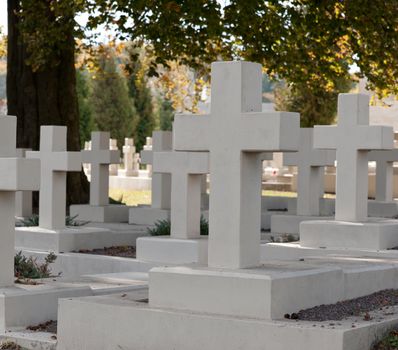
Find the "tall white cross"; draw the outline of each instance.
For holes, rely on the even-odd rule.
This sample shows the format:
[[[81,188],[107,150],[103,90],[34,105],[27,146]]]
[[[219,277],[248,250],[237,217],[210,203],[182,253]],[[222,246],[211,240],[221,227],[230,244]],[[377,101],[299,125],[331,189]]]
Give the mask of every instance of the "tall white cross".
[[[201,194],[202,174],[207,174],[209,171],[209,157],[208,152],[155,152],[153,155],[153,173],[166,173],[171,174],[171,236],[176,238],[187,239],[200,237],[201,198]]]
[[[15,205],[15,195],[16,191],[30,191],[39,189],[40,173],[40,166],[39,161],[31,159],[16,158],[16,132],[17,118],[13,116],[2,116],[0,119],[0,220],[1,224],[0,229],[1,240],[0,249],[0,287],[11,286],[14,282],[14,266],[15,244],[15,221],[14,217]]]
[[[20,217],[30,217],[32,214],[32,191],[19,191],[16,193],[15,204],[15,216]],[[31,151],[31,149],[20,148],[16,148],[16,156],[19,158],[26,158],[26,153],[27,151]]]
[[[123,175],[128,177],[131,176],[138,176],[138,158],[136,152],[136,148],[134,144],[134,139],[132,138],[125,138],[125,143],[122,149],[123,153],[123,157],[124,169],[118,172]]]
[[[299,131],[299,115],[295,113],[275,112],[262,112],[261,82],[262,78],[261,65],[253,63],[238,61],[240,62],[217,62],[212,64],[211,111],[210,115],[177,115],[174,122],[174,149],[180,151],[210,151],[210,178],[211,186],[209,224],[209,266],[225,268],[242,268],[260,265],[260,249],[261,181],[262,171],[260,154],[265,151],[297,151]]]
[[[118,163],[111,163],[109,166],[109,175],[116,176],[118,175],[118,171],[120,159],[120,157],[117,162]],[[109,150],[114,151],[119,151],[116,139],[109,139]]]
[[[66,200],[66,180],[67,172],[72,171],[78,172],[82,170],[81,152],[67,152],[67,127],[63,126],[41,126],[40,141],[40,151],[34,151],[25,153],[28,158],[40,159],[41,168],[39,210],[40,214],[39,219],[39,226],[46,229],[55,230],[65,228]]]
[[[376,194],[375,199],[378,201],[393,201],[393,163],[398,161],[398,149],[394,149],[390,150],[377,150],[369,152],[369,161],[376,161]]]
[[[300,132],[299,147],[298,152],[283,153],[283,161],[285,166],[297,166],[298,173],[297,176],[297,215],[320,215],[320,209],[319,204],[324,192],[324,166],[330,165],[334,165],[336,154],[335,150],[325,150],[315,149],[313,145],[313,128],[301,128]]]
[[[314,131],[314,148],[336,149],[337,168],[336,175],[336,199],[335,220],[346,221],[359,222],[367,220],[368,170],[368,151],[375,149],[391,149],[393,146],[393,131],[392,127],[380,126],[369,126],[369,96],[362,94],[340,94],[338,98],[338,122],[337,126],[315,126]]]
[[[171,197],[171,174],[162,174],[158,173],[152,175],[152,190],[151,194],[152,204],[151,203],[152,208],[165,209],[170,209]],[[168,131],[154,131],[152,138],[152,150],[141,150],[141,164],[149,164],[154,166],[153,161],[153,155],[155,152],[172,151],[172,132]]]
[[[109,148],[110,132],[91,132],[91,150],[86,150],[82,151],[82,159],[83,163],[89,163],[91,166],[90,199],[90,205],[97,206],[109,205],[109,164],[119,164],[120,154],[118,150],[110,150]]]

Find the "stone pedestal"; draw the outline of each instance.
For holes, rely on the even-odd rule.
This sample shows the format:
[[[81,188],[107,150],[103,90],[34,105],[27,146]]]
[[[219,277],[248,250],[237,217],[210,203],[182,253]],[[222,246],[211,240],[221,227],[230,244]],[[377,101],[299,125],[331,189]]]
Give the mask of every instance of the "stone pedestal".
[[[87,349],[111,349],[117,344],[125,349],[178,350],[220,349],[225,347],[231,350],[263,350],[283,350],[292,348],[310,350],[358,350],[369,349],[374,338],[369,339],[369,330],[360,333],[361,327],[352,328],[352,322],[341,322],[341,326],[328,327],[315,322],[283,321],[284,313],[291,313],[307,307],[335,302],[373,293],[381,288],[397,288],[396,267],[386,264],[374,265],[364,262],[346,262],[319,259],[307,262],[287,262],[275,261],[257,269],[226,270],[184,267],[155,268],[150,271],[149,288],[149,304],[141,294],[126,293],[124,297],[112,296],[66,299],[61,301],[58,328],[58,350],[74,349],[84,342]],[[89,322],[96,319],[95,327]],[[374,325],[367,321],[366,326]]]
[[[314,221],[333,220],[333,217],[325,217],[317,216],[301,215],[279,214],[273,214],[270,219],[270,229],[272,233],[281,234],[298,234],[300,231],[300,223],[307,221]]]
[[[125,205],[118,205],[114,204],[104,205],[88,205],[74,205],[70,206],[70,214],[72,217],[77,215],[77,220],[87,221],[107,223],[127,223],[129,219],[129,207]]]
[[[326,221],[314,221],[302,222],[300,226],[300,243],[302,247],[327,248],[343,248],[377,250],[381,250],[391,248],[398,246],[398,220],[393,220],[374,218],[370,218],[365,222]]]
[[[153,225],[157,222],[163,220],[170,220],[170,209],[153,208],[149,206],[137,206],[129,209],[129,224],[146,225]]]
[[[208,249],[208,242],[207,237],[203,237],[195,239],[183,239],[173,238],[169,236],[160,236],[156,237],[142,237],[137,239],[137,259],[141,261],[150,262],[160,262],[163,264],[186,264],[197,263],[203,265],[207,265]]]
[[[385,201],[369,200],[368,203],[368,215],[372,217],[397,218],[398,214],[398,202],[396,201]]]
[[[91,249],[115,246],[131,245],[135,245],[136,236],[132,235],[127,232],[113,232],[109,230],[95,227],[78,227],[74,228],[70,227],[58,230],[51,230],[38,227],[17,227],[15,230],[15,246],[20,248],[53,252],[66,252],[77,251],[81,249]]]

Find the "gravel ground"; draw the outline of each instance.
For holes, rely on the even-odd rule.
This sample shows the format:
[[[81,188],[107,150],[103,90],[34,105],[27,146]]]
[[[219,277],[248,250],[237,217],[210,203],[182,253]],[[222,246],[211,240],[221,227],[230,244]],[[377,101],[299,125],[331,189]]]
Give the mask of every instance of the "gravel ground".
[[[323,321],[342,320],[351,316],[361,316],[366,321],[371,319],[368,312],[386,307],[393,306],[398,304],[398,290],[388,289],[390,290],[385,290],[366,296],[350,300],[339,302],[335,304],[326,305],[322,305],[304,310],[300,310],[298,313],[286,314],[284,318],[310,321]]]
[[[136,256],[136,248],[133,246],[115,246],[113,247],[107,247],[100,249],[87,250],[83,249],[76,252],[80,253],[98,255],[115,256],[120,257],[131,258],[135,258]]]
[[[54,321],[52,320],[38,325],[32,326],[28,326],[27,329],[28,330],[35,332],[45,332],[57,334],[57,321]]]

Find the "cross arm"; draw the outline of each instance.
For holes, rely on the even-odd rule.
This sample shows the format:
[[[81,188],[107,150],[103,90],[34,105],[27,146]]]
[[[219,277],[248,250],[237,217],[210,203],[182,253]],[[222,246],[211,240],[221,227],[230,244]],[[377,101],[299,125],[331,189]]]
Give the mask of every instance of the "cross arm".
[[[11,158],[0,158],[0,190],[5,191],[35,191],[40,189],[40,164],[39,160],[35,159]]]
[[[358,133],[359,145],[358,149],[363,150],[385,150],[392,149],[394,140],[393,128],[388,126],[377,126],[374,125],[370,126],[358,126]]]
[[[315,126],[314,129],[313,140],[313,144],[314,148],[321,149],[336,149],[337,147],[337,138],[338,134],[337,131],[337,126],[325,126],[321,125],[323,126]]]
[[[295,151],[298,149],[299,141],[299,113],[281,112],[257,112],[255,113],[246,113],[241,116],[240,121],[240,129],[247,135],[241,138],[247,141],[242,146],[242,151]]]
[[[375,150],[371,151],[368,153],[368,157],[369,161],[373,161],[396,162],[398,161],[398,149],[393,149],[389,150]]]
[[[52,152],[51,155],[51,160],[50,164],[52,164],[52,171],[64,171],[66,172],[71,171],[81,171],[82,162],[81,157],[81,152]]]
[[[209,152],[190,152],[174,151],[172,152],[155,152],[153,155],[154,162],[153,167],[153,172],[164,173],[171,173],[176,172],[190,174],[205,174],[209,173]]]
[[[175,150],[182,151],[209,151],[210,142],[209,138],[211,125],[211,115],[176,115],[173,125],[173,145]]]
[[[82,152],[81,150],[82,162],[84,163],[88,163],[109,164],[118,164],[120,161],[120,151],[118,150],[83,150]]]
[[[141,160],[141,164],[146,164],[146,165],[154,163],[153,162],[153,151],[151,150],[142,150],[140,153]]]

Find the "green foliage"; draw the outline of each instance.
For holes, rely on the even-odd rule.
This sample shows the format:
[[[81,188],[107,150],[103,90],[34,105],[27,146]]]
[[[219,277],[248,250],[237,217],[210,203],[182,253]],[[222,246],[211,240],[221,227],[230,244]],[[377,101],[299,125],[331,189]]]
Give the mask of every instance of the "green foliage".
[[[396,21],[398,10],[395,0],[333,1],[320,2],[305,0],[277,1],[231,0],[225,8],[224,24],[226,31],[233,40],[231,44],[236,55],[246,59],[262,63],[270,76],[276,76],[300,87],[306,85],[309,92],[315,92],[319,89],[329,91],[338,90],[338,80],[349,80],[349,66],[355,64],[360,68],[361,74],[367,76],[372,87],[387,93],[395,93],[398,89],[397,59],[398,55],[398,28]]]
[[[6,61],[1,59],[0,60],[0,99],[6,99]]]
[[[135,136],[135,145],[138,152],[142,150],[148,135],[151,135],[155,127],[155,117],[153,105],[153,98],[150,90],[148,86],[147,75],[146,69],[139,57],[133,54],[135,52],[134,48],[130,48],[130,60],[127,66],[128,76],[128,82],[129,94],[134,102],[134,105],[137,113],[138,119],[136,123]],[[142,50],[146,50],[143,47]]]
[[[94,128],[94,123],[93,118],[92,107],[89,101],[89,81],[88,72],[82,69],[76,69],[76,89],[78,100],[80,120],[80,133],[81,147],[84,148],[84,141],[90,141],[91,137],[91,132]]]
[[[116,64],[115,55],[114,51],[109,47],[99,54],[98,61],[99,70],[92,76],[92,92],[89,99],[91,104],[94,116],[94,122],[97,129],[101,131],[110,131],[112,138],[117,139],[119,149],[124,145],[124,138],[134,135],[136,125],[138,120],[138,116],[134,105],[134,101],[130,98],[126,80],[120,73]]]
[[[373,350],[397,350],[398,348],[398,330],[394,330],[389,332],[387,336],[386,336],[371,349]]]
[[[163,236],[170,235],[171,228],[171,224],[170,220],[157,220],[159,221],[155,222],[155,227],[153,228],[149,228],[148,231],[147,231],[150,236]]]
[[[35,214],[30,217],[22,219],[16,226],[23,227],[34,227],[39,226],[39,216]],[[89,221],[83,221],[77,220],[78,215],[77,215],[70,217],[71,216],[66,216],[65,221],[65,225],[68,227],[74,226],[75,227],[83,226],[89,223]]]
[[[7,36],[3,34],[3,29],[0,25],[0,59],[3,58],[5,58],[7,54]]]
[[[103,22],[117,31],[121,40],[128,38],[132,41],[140,40],[144,42],[152,44],[157,57],[155,61],[150,64],[149,75],[157,74],[157,64],[162,63],[167,65],[167,60],[174,60],[179,57],[182,63],[187,63],[194,68],[203,66],[203,62],[209,62],[226,57],[225,53],[229,50],[222,42],[223,32],[220,19],[221,13],[221,6],[217,0],[184,0],[172,1],[168,0],[146,1],[128,0],[124,1],[114,0],[96,0],[94,5],[90,8],[91,14],[89,18],[88,27],[94,27]]]
[[[171,229],[171,224],[170,220],[160,220],[155,223],[155,224],[154,228],[149,228],[147,232],[151,236],[165,236],[170,235]],[[203,235],[207,236],[209,231],[208,226],[208,222],[202,215],[200,222],[200,234]]]
[[[160,130],[169,131],[173,130],[172,129],[172,125],[174,118],[174,109],[173,109],[171,101],[165,98],[160,96],[157,101],[158,105],[158,114],[159,124]]]
[[[65,221],[65,225],[68,227],[78,227],[86,225],[90,222],[89,221],[85,221],[77,220],[78,216],[79,215],[75,215],[73,216],[66,216]]]
[[[28,257],[24,256],[21,251],[15,255],[14,262],[14,275],[18,281],[33,279],[47,278],[51,277],[51,270],[50,265],[56,261],[57,257],[53,252],[49,253],[46,257],[44,263],[38,263],[37,258],[31,257],[33,256]]]
[[[305,84],[293,84],[287,85],[283,83],[280,83],[275,90],[275,106],[276,110],[284,111],[299,112],[300,116],[301,127],[312,127],[315,125],[330,124],[335,120],[337,109],[337,101],[338,93],[343,92],[348,92],[352,86],[351,82],[346,80],[340,83],[338,89],[329,91],[324,89],[314,89]]]

